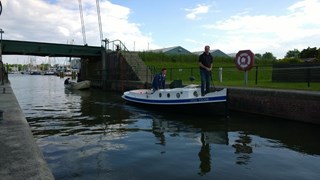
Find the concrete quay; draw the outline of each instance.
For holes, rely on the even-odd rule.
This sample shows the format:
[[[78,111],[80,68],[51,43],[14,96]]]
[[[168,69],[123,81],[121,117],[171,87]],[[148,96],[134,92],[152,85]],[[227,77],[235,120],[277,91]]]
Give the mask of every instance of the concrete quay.
[[[307,91],[297,90],[290,90],[268,89],[257,88],[235,87],[228,87],[228,106],[230,110],[240,111],[248,113],[260,114],[260,115],[280,118],[290,120],[320,125],[320,92]]]
[[[0,143],[1,141],[0,150],[0,179],[12,180],[21,179],[35,179],[48,180],[55,179],[45,160],[43,155],[36,142],[33,136],[29,125],[26,119],[14,94],[10,84],[7,83],[3,85],[0,84]]]

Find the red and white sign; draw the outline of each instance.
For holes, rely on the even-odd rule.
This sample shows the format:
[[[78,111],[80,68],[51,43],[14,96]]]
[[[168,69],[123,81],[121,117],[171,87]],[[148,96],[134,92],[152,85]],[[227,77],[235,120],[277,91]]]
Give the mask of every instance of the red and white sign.
[[[235,62],[238,69],[243,71],[247,71],[251,69],[253,67],[254,63],[254,54],[249,50],[240,50],[236,55],[236,57]]]

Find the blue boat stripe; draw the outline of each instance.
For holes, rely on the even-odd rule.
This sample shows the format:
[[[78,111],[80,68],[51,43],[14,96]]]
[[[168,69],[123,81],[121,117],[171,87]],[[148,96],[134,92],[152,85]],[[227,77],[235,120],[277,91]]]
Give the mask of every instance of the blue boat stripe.
[[[183,104],[188,104],[205,103],[223,102],[227,101],[226,100],[226,96],[210,97],[205,97],[189,99],[170,100],[158,100],[142,99],[131,97],[124,95],[123,98],[130,101],[142,103],[149,104],[170,104],[174,105]]]

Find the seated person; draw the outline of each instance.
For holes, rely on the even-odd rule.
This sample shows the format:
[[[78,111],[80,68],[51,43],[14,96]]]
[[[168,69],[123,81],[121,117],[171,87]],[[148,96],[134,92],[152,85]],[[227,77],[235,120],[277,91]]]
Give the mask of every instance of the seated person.
[[[158,90],[159,89],[165,89],[165,84],[166,70],[167,72],[166,68],[162,68],[161,72],[155,75],[152,83],[152,87],[154,91]]]
[[[71,83],[69,82],[70,78],[67,78],[64,82],[65,86],[66,85]]]

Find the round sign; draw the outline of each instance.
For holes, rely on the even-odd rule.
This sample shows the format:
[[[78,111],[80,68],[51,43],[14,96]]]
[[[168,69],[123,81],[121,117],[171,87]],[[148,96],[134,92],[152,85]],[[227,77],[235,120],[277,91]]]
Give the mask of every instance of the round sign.
[[[236,57],[235,62],[238,69],[243,71],[247,71],[251,69],[253,67],[254,63],[254,54],[249,50],[243,50],[239,51],[236,55]]]

